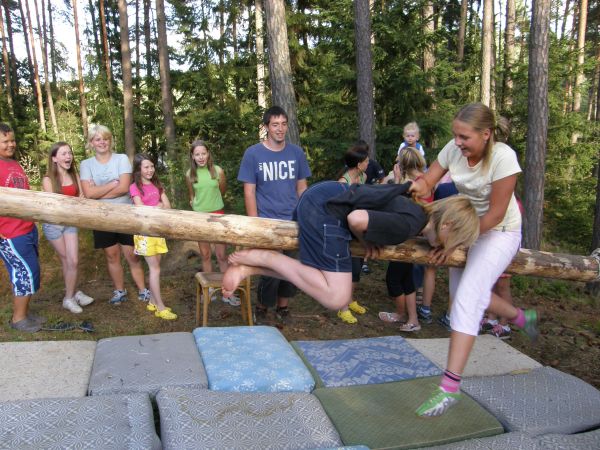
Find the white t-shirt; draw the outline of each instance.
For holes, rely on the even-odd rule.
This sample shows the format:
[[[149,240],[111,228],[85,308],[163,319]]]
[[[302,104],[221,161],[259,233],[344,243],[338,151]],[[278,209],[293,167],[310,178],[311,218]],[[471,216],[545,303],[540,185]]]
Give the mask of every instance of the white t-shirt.
[[[521,172],[516,153],[507,145],[503,143],[495,143],[487,171],[482,170],[482,160],[473,167],[469,167],[467,159],[463,155],[452,139],[440,152],[437,159],[442,168],[448,170],[458,191],[470,199],[479,216],[485,215],[489,208],[489,201],[493,182]],[[493,229],[511,231],[521,229],[521,214],[513,192],[503,220]]]
[[[104,185],[114,180],[118,180],[121,174],[127,173],[132,174],[132,168],[128,157],[124,154],[112,153],[110,160],[104,164],[100,163],[94,156],[81,162],[80,171],[80,180],[87,181],[92,180],[96,186]],[[98,199],[108,203],[132,204],[132,200],[128,192],[122,196],[114,198]]]

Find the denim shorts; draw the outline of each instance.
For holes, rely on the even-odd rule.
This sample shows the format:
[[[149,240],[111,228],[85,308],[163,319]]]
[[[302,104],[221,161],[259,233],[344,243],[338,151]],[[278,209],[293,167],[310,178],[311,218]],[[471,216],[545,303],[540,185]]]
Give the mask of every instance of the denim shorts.
[[[302,263],[318,269],[330,272],[352,272],[351,256],[349,246],[352,237],[347,227],[327,210],[326,203],[332,198],[343,193],[350,187],[346,184],[333,181],[325,181],[312,186],[300,197],[295,213],[299,227],[299,258]]]
[[[78,228],[71,226],[67,226],[52,224],[43,223],[42,227],[44,234],[48,240],[52,241],[60,238],[63,234],[72,233],[78,233]]]
[[[13,292],[15,296],[25,296],[33,294],[40,288],[40,269],[38,255],[38,232],[35,226],[30,232],[20,236],[10,239],[0,239],[0,257],[3,261],[9,274],[9,277],[13,287]]]

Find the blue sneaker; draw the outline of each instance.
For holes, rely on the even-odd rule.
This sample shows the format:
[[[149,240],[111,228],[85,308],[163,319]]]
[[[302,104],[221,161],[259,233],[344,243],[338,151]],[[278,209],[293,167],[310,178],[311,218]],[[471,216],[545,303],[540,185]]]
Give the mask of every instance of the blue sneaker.
[[[127,296],[127,292],[125,288],[124,290],[115,290],[113,291],[113,295],[108,302],[112,305],[119,305],[123,302],[127,301],[128,300]]]
[[[138,300],[145,302],[147,302],[149,301],[151,297],[151,293],[149,289],[145,288],[145,289],[139,291],[138,296]]]
[[[428,307],[421,305],[417,305],[417,312],[418,318],[424,322],[425,323],[430,324],[432,321],[432,316],[431,309]]]
[[[450,316],[449,316],[446,311],[442,316],[437,319],[438,323],[444,327],[447,331],[452,331],[450,324]]]

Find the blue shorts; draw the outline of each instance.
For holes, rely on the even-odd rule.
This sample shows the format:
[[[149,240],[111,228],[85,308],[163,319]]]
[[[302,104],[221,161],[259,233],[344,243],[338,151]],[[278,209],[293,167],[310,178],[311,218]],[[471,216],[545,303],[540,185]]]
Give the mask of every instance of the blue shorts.
[[[14,295],[19,297],[34,294],[40,287],[40,271],[38,255],[38,232],[36,226],[29,233],[10,239],[0,239],[0,256],[4,262],[10,278],[13,288]]]
[[[51,241],[56,240],[63,236],[63,234],[74,233],[78,233],[78,229],[76,227],[44,223],[42,225],[42,229],[47,239]]]
[[[352,236],[347,227],[327,210],[326,203],[332,198],[343,193],[350,187],[346,184],[332,181],[325,181],[313,185],[303,194],[299,200],[295,213],[299,227],[299,258],[302,263],[318,269],[330,272],[352,272],[351,256],[349,246]]]

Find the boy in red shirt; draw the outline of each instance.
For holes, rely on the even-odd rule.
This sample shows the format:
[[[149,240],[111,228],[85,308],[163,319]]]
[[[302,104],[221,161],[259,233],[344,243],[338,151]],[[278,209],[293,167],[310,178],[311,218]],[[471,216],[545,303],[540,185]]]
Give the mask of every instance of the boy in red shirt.
[[[9,217],[0,217],[0,257],[6,266],[13,289],[14,297],[12,318],[9,322],[10,327],[19,331],[32,333],[40,330],[43,318],[27,313],[31,296],[40,288],[40,271],[38,257],[38,236],[37,229],[33,222]],[[14,132],[9,125],[0,122],[0,186],[5,187],[24,189],[29,189],[28,178],[20,165],[14,158],[16,147]]]

